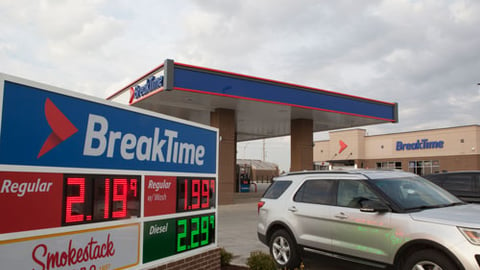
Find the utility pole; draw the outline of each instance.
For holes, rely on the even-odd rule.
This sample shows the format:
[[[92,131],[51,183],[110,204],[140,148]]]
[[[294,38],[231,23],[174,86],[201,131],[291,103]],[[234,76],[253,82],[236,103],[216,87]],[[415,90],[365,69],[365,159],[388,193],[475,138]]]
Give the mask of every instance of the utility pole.
[[[263,139],[263,148],[262,157],[262,161],[265,161],[265,139]]]

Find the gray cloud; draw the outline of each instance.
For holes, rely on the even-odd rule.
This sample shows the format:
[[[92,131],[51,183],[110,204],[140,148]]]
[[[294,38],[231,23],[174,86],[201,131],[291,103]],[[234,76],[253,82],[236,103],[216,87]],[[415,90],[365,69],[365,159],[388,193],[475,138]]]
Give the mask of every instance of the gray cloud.
[[[237,1],[205,0],[173,1],[140,0],[133,3],[126,0],[113,1],[95,0],[85,1],[0,1],[0,71],[102,97],[107,96],[168,58],[181,62],[296,83],[365,97],[399,103],[400,123],[367,127],[370,134],[471,124],[477,124],[480,113],[480,73],[479,47],[480,2],[471,0],[399,1],[359,1],[347,0],[331,1],[301,0],[255,1],[251,0]]]

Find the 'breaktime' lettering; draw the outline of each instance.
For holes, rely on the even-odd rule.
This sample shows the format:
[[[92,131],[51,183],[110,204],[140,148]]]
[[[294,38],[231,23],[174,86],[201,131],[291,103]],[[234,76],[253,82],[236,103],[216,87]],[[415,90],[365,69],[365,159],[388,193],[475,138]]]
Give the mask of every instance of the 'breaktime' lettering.
[[[178,141],[178,132],[173,130],[165,129],[162,140],[159,127],[155,127],[153,131],[153,136],[137,136],[132,133],[123,133],[119,131],[109,130],[109,126],[108,121],[105,117],[93,114],[89,114],[87,128],[84,145],[83,155],[88,156],[100,156],[105,155],[109,158],[113,158],[118,151],[121,157],[126,160],[134,160],[172,163],[187,164],[202,166],[204,162],[205,150],[205,146],[201,145],[196,145],[191,143]]]
[[[148,78],[146,83],[143,87],[138,85],[134,87],[134,98],[137,99],[149,93],[150,92],[163,86],[164,77],[160,75],[157,79],[155,76],[150,76],[152,77]]]
[[[417,140],[416,142],[412,143],[404,143],[400,141],[396,141],[396,150],[398,151],[411,150],[415,150],[432,149],[443,148],[444,146],[444,141],[440,140],[441,141],[430,141],[427,139],[423,139],[421,140]]]

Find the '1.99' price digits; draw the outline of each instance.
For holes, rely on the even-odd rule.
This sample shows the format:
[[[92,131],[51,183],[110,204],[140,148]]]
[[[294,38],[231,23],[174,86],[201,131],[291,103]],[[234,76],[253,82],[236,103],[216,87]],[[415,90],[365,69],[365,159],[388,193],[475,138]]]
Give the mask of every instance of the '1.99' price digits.
[[[191,178],[178,178],[177,181],[178,192],[177,195],[177,212],[181,212],[197,210],[201,210],[208,209],[215,206],[215,179]]]

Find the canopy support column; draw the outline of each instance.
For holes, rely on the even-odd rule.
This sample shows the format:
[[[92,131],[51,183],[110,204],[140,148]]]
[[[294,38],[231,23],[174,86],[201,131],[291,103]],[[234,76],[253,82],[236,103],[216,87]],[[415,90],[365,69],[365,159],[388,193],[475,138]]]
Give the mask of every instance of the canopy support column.
[[[295,119],[291,121],[291,166],[290,171],[313,170],[313,120],[309,119]]]
[[[220,137],[218,158],[219,160],[218,177],[217,181],[218,185],[218,204],[233,204],[233,196],[235,191],[236,167],[236,126],[235,111],[228,109],[221,109],[217,108],[214,112],[211,112],[210,123],[211,121],[211,126],[218,128]]]

